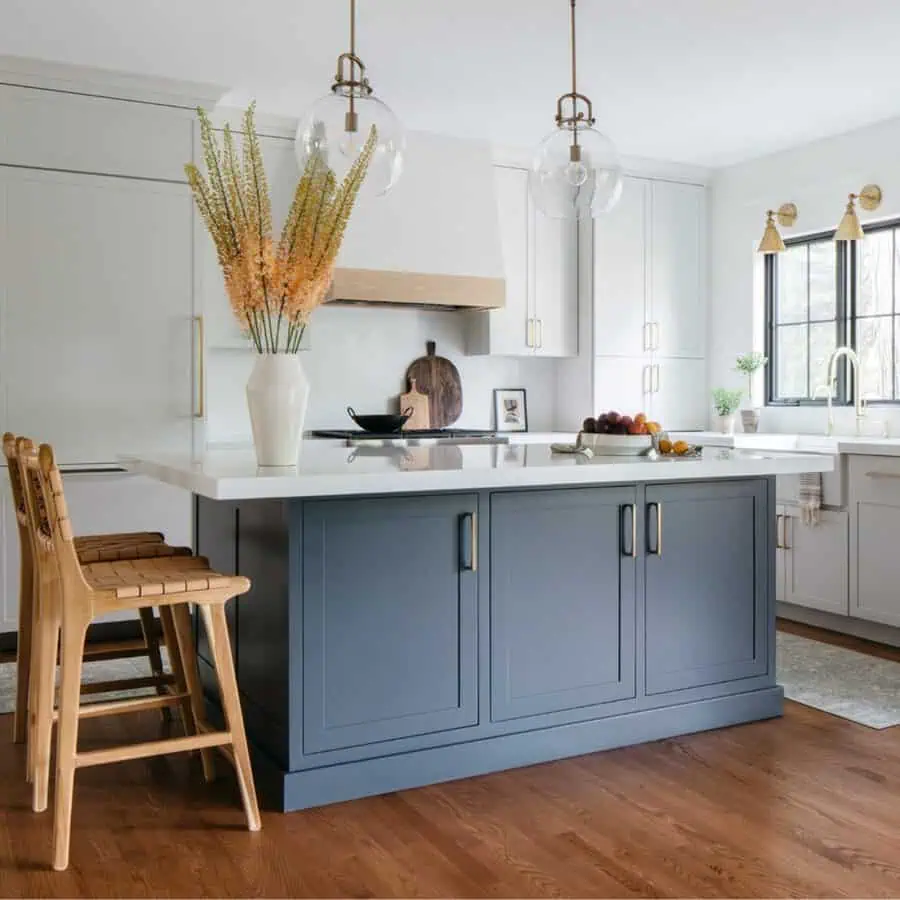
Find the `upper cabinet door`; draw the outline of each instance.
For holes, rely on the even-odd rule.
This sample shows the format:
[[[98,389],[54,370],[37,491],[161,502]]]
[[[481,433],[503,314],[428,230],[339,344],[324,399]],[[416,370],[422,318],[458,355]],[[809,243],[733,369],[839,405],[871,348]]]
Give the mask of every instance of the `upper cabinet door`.
[[[657,357],[650,371],[650,388],[652,392],[651,407],[653,418],[669,430],[701,430],[708,425],[710,404],[706,386],[706,362],[701,359],[663,358]]]
[[[193,201],[186,185],[78,174],[9,169],[0,171],[0,183],[5,183],[4,229],[0,231],[0,255],[3,259],[4,325],[2,352],[7,408],[6,425],[12,430],[55,445],[59,461],[70,464],[115,462],[121,453],[190,450],[194,408],[193,353]]]
[[[530,227],[529,223],[530,209],[528,191],[528,173],[524,169],[496,166],[494,170],[500,232],[506,283],[506,304],[504,308],[484,314],[490,317],[490,353],[497,355],[529,355],[533,352],[530,344],[531,330],[528,325],[532,315],[530,308]]]
[[[532,281],[535,355],[551,357],[570,357],[578,354],[577,225],[574,221],[561,221],[551,219],[535,209],[533,213]]]
[[[184,165],[191,161],[194,111],[159,105],[0,85],[0,112],[4,125],[0,143],[0,164],[185,182]]]
[[[706,296],[704,270],[705,188],[695,185],[656,181],[651,186],[651,234],[650,249],[651,273],[649,318],[652,323],[654,348],[662,357],[703,358],[706,354]]]
[[[594,354],[635,357],[650,349],[650,339],[646,323],[648,316],[645,304],[648,286],[648,224],[649,186],[646,180],[626,177],[621,199],[613,209],[594,222],[594,261],[593,265],[595,321]]]

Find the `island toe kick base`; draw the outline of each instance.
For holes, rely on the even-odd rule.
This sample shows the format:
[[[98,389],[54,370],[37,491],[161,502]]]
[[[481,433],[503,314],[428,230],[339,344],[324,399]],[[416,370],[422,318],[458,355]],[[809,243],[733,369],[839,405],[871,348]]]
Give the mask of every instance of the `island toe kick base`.
[[[247,730],[254,747],[258,784],[268,806],[289,811],[781,715],[783,698],[775,679],[775,594],[774,477],[306,499],[196,500],[197,548],[217,570],[247,575],[253,591],[228,610]],[[198,638],[201,673],[213,704],[217,696],[209,649],[201,630]]]

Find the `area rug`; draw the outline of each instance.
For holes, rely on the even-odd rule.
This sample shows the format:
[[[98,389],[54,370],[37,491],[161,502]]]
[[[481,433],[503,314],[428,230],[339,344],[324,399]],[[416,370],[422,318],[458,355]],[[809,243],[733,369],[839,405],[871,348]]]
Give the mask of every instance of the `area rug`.
[[[883,729],[900,724],[900,663],[884,659],[788,633],[777,632],[777,682],[783,686],[786,698],[875,729]]]
[[[134,657],[85,663],[83,681],[88,682],[106,681],[137,677],[145,677],[151,674],[149,663],[146,657]],[[0,714],[11,713],[15,711],[16,681],[16,667],[14,662],[0,663]],[[145,695],[153,692],[146,689],[138,689],[104,694],[102,699],[120,699],[128,697]],[[163,651],[164,664],[166,659]]]

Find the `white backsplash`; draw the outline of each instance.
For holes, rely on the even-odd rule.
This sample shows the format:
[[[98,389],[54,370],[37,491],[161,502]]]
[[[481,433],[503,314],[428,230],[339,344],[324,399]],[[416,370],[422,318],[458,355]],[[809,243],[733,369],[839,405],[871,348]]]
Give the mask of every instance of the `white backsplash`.
[[[397,411],[398,397],[406,388],[404,375],[409,363],[426,352],[426,341],[435,340],[438,354],[449,358],[460,371],[463,394],[463,412],[455,427],[488,429],[493,427],[493,388],[526,388],[530,431],[548,431],[553,429],[557,367],[556,360],[465,356],[465,316],[460,313],[387,308],[332,307],[317,309],[310,328],[310,349],[300,357],[312,385],[306,428],[310,429],[354,427],[344,411],[348,405],[365,414]],[[250,441],[250,427],[244,391],[255,358],[252,350],[221,349],[213,346],[206,350],[207,417],[206,434],[207,443]]]

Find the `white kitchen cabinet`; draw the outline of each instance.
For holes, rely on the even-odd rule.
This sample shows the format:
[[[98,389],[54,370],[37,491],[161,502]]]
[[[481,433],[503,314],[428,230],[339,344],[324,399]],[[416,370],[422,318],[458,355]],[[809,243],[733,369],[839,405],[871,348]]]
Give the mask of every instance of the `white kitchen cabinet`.
[[[704,264],[705,191],[695,185],[661,181],[650,182],[650,227],[649,258],[650,262],[649,317],[654,353],[660,357],[702,359],[706,354],[706,304],[703,273]]]
[[[611,211],[594,222],[593,276],[594,292],[594,354],[605,356],[638,357],[650,350],[647,255],[648,251],[647,231],[650,183],[644,179],[626,177],[621,198]]]
[[[896,549],[897,537],[900,532],[900,458],[852,456],[850,460],[849,492],[850,496],[850,612],[852,616],[900,627],[900,556]]]
[[[624,414],[633,415],[639,411],[645,411],[649,417],[651,374],[650,365],[643,357],[597,357],[594,362],[594,406],[592,411],[586,411],[585,416],[614,410]]]
[[[656,421],[660,422],[668,430],[698,430],[706,427],[709,405],[706,392],[706,362],[700,359],[665,358],[655,355],[650,374],[650,394],[647,413]]]
[[[191,447],[194,407],[193,344],[193,202],[186,185],[92,175],[0,167],[0,211],[6,226],[0,230],[0,299],[4,328],[0,367],[6,394],[5,428],[54,444],[59,462],[72,465],[115,461],[118,454],[137,451],[185,451]]]
[[[777,598],[784,602],[844,616],[849,615],[849,517],[846,511],[820,510],[818,525],[804,524],[800,507],[780,506],[779,541],[783,548],[777,551],[783,561],[783,589]]]
[[[468,313],[468,353],[475,355],[574,357],[578,351],[577,223],[549,219],[535,208],[529,193],[527,169],[508,166],[494,166],[494,175],[506,285],[506,305],[504,309]]]
[[[641,408],[668,429],[702,429],[708,422],[709,406],[706,383],[706,307],[704,265],[705,191],[702,186],[627,176],[619,204],[594,223],[592,279],[594,298],[593,339],[595,356],[605,372],[615,371],[615,359],[629,359],[629,364],[620,367],[620,406],[625,407],[637,394],[647,394]],[[596,398],[597,410],[606,405]]]

